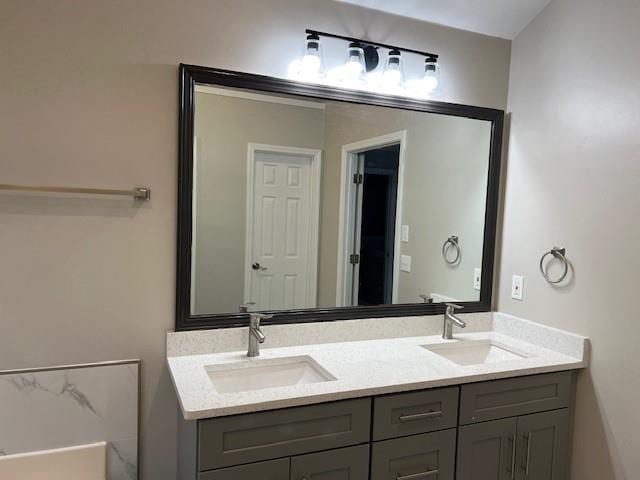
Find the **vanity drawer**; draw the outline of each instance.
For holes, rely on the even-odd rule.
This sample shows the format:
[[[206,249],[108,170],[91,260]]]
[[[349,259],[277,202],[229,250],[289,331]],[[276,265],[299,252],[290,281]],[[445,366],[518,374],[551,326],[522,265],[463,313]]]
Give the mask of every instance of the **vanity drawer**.
[[[570,406],[573,372],[567,371],[558,373],[546,374],[465,385],[461,386],[460,405],[460,425],[467,424],[534,413],[542,411],[564,408]]]
[[[369,480],[369,444],[350,447],[293,457],[291,460],[291,471],[290,480]],[[256,478],[262,480],[260,476]]]
[[[383,441],[374,443],[372,449],[371,472],[371,480],[431,480],[454,480],[455,457],[456,451],[456,429],[442,431]]]
[[[364,398],[317,405],[289,408],[281,410],[253,413],[199,421],[199,467],[200,471],[335,448],[369,442],[371,402],[370,398]]]
[[[198,480],[245,480],[249,479],[272,480],[289,480],[290,470],[290,458],[285,458],[276,460],[262,462],[210,471],[199,474]]]
[[[457,426],[459,387],[453,387],[441,389],[404,393],[374,398],[373,440],[380,440],[451,428]]]

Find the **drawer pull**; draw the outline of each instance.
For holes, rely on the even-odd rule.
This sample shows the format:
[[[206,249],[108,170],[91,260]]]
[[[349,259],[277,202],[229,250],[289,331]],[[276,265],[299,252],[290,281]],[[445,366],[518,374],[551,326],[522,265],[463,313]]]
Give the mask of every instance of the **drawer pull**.
[[[521,469],[525,471],[525,478],[529,478],[530,457],[531,453],[531,436],[529,432],[522,437],[525,441],[525,448],[524,448],[526,456],[524,460],[523,465],[521,465]]]
[[[507,470],[510,475],[510,480],[514,480],[515,478],[515,470],[517,443],[517,439],[515,436],[511,436],[510,438],[509,436],[509,441],[512,445],[511,460],[510,465],[510,469]]]
[[[439,471],[440,470],[436,469],[435,470],[431,470],[419,473],[402,476],[398,475],[396,476],[396,480],[418,480],[420,479],[433,477],[439,475]]]
[[[428,412],[414,414],[406,414],[408,415],[401,414],[399,417],[400,422],[414,421],[418,420],[434,418],[441,417],[443,413],[442,411],[432,411]]]

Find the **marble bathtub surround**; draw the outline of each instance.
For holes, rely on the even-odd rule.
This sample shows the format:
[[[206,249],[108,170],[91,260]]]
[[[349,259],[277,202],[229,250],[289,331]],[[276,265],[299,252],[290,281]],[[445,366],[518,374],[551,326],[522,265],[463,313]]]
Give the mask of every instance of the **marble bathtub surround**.
[[[248,361],[246,354],[246,328],[168,333],[168,363],[183,415],[188,420],[220,416],[413,390],[587,367],[589,346],[586,338],[499,313],[464,315],[468,326],[464,331],[454,328],[454,341],[446,341],[441,338],[442,316],[389,319],[374,319],[299,325],[265,326],[266,341],[259,357],[249,360],[257,365],[260,360],[309,356],[337,380],[233,393],[218,393],[207,375],[207,368]],[[513,359],[475,365],[458,365],[423,346],[460,342],[492,342],[525,355]],[[358,332],[370,336],[365,339],[358,339]]]
[[[0,450],[3,454],[8,455],[78,446],[103,441],[107,442],[107,480],[134,480],[138,478],[139,360],[121,362],[7,371],[0,372],[0,395],[2,406],[0,410]]]

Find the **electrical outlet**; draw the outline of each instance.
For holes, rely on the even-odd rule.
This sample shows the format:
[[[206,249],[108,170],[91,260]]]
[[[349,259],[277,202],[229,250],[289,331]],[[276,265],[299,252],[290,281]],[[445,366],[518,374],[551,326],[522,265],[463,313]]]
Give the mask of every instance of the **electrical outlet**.
[[[523,298],[523,276],[519,275],[512,275],[512,286],[511,295],[512,299],[519,300],[521,301]]]
[[[405,255],[401,255],[400,258],[400,270],[404,272],[411,272],[411,256]]]
[[[475,268],[474,271],[473,285],[473,289],[478,291],[481,290],[481,269],[479,268]]]
[[[408,243],[409,241],[409,226],[407,225],[402,225],[401,228],[401,241],[405,243]]]

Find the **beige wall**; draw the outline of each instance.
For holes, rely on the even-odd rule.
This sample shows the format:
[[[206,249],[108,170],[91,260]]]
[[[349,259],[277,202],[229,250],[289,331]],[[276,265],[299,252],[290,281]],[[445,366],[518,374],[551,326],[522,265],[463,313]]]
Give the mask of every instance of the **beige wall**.
[[[70,199],[2,194],[0,204],[0,369],[142,357],[142,466],[144,480],[175,479],[176,402],[165,366],[165,333],[174,327],[177,154],[177,63],[184,62],[282,76],[292,58],[298,55],[306,26],[441,53],[445,101],[499,108],[506,107],[510,42],[384,14],[326,0],[102,0],[3,0],[0,4],[0,179],[8,183],[119,187],[148,184],[153,190],[152,201],[139,207],[102,198]],[[328,54],[327,61],[342,61],[343,53]]]
[[[247,155],[249,143],[316,149],[322,149],[324,138],[324,110],[312,108],[223,96],[206,93],[196,93],[195,133],[197,140],[197,180],[195,290],[195,313],[200,314],[237,311],[239,305],[244,302]]]
[[[410,243],[401,243],[401,253],[412,256],[412,272],[400,272],[399,303],[414,303],[420,301],[419,294],[435,293],[470,301],[478,298],[478,292],[473,289],[473,269],[481,266],[491,123],[471,119],[384,108],[364,107],[357,105],[331,103],[327,106],[325,126],[325,162],[323,176],[323,204],[320,247],[319,306],[335,305],[336,292],[338,233],[338,214],[340,198],[340,181],[343,145],[401,131],[406,131],[405,167],[402,223],[410,226]],[[460,236],[463,255],[460,264],[455,268],[445,265],[441,252],[442,244],[449,235]]]
[[[639,85],[640,3],[634,0],[555,0],[514,40],[508,110],[512,113],[499,303],[499,309],[591,337],[593,352],[591,369],[579,375],[572,480],[630,480],[640,478],[639,434],[640,362],[638,355],[640,320],[637,308],[640,234],[640,92]],[[562,290],[548,285],[537,270],[541,253],[555,245],[565,246],[575,271],[571,284]],[[524,274],[524,302],[510,300],[511,274]]]

